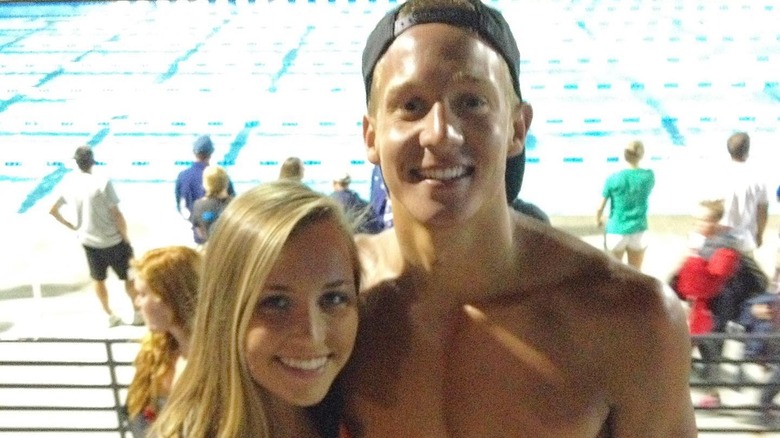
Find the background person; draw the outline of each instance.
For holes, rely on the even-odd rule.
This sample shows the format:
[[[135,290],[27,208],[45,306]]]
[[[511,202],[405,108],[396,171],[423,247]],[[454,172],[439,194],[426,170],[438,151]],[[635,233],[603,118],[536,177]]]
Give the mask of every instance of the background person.
[[[392,228],[393,224],[392,217],[392,208],[387,193],[380,167],[375,165],[372,169],[369,203],[376,217],[381,220],[382,229]]]
[[[304,177],[304,167],[303,163],[301,159],[297,157],[289,157],[281,164],[279,175],[279,179],[289,179],[301,182]]]
[[[203,173],[206,167],[209,166],[211,157],[215,149],[211,139],[209,135],[204,135],[197,138],[193,145],[193,153],[195,157],[195,161],[189,167],[178,174],[175,184],[175,198],[177,211],[183,216],[185,220],[190,220],[191,214],[195,201],[201,198],[205,195],[205,190],[203,186]],[[232,197],[236,195],[232,182],[228,181],[228,195]]]
[[[738,250],[738,241],[730,227],[718,224],[723,215],[723,200],[704,200],[699,203],[694,219],[694,227],[690,239],[690,253],[684,260],[676,275],[674,287],[681,299],[685,300],[689,305],[688,321],[690,333],[696,335],[725,331],[726,325],[711,303],[722,294],[727,283],[736,273],[739,267],[740,257]],[[723,342],[717,339],[702,339],[694,343],[703,361],[700,374],[705,381],[717,381]],[[710,388],[696,403],[700,406],[716,406],[720,404],[720,397],[717,388]]]
[[[628,144],[624,150],[624,159],[629,167],[613,174],[606,180],[602,193],[603,197],[600,205],[596,213],[596,220],[599,227],[604,226],[603,213],[608,202],[610,210],[605,230],[606,234],[606,248],[613,256],[622,261],[625,254],[629,265],[641,270],[647,245],[646,239],[648,202],[652,190],[655,184],[655,177],[653,171],[649,169],[640,168],[639,164],[645,153],[644,145],[640,141],[634,140]]]
[[[370,206],[368,202],[364,200],[354,191],[350,189],[351,178],[349,174],[345,173],[334,178],[332,185],[333,191],[329,196],[341,205],[348,217],[355,225],[355,232],[373,234],[380,232],[384,227],[380,218],[376,217],[374,211]]]
[[[183,370],[186,362],[197,300],[202,259],[200,253],[190,248],[182,246],[172,246],[150,250],[132,264],[136,274],[136,303],[149,332],[142,340],[139,351],[134,361],[135,373],[128,389],[126,406],[133,438],[145,437],[150,424],[154,422],[164,405],[177,378]]]
[[[742,252],[751,253],[763,244],[763,234],[766,227],[768,216],[768,197],[766,184],[757,177],[759,173],[747,163],[750,149],[750,136],[742,131],[730,136],[727,142],[727,150],[731,159],[725,172],[716,176],[716,185],[724,186],[722,191],[725,202],[725,211],[721,223],[734,229],[740,238],[742,246]]]
[[[780,344],[777,339],[746,339],[744,354],[744,359],[764,363],[770,373],[767,381],[767,385],[760,388],[759,403],[764,409],[760,418],[761,422],[768,427],[778,427],[778,422],[774,412],[776,406],[774,399],[780,391],[780,365],[777,361],[780,357]],[[746,332],[761,335],[780,334],[780,296],[774,291],[759,295],[746,302],[739,323],[744,327]]]
[[[108,316],[108,326],[112,327],[122,324],[122,319],[111,309],[106,282],[109,266],[124,283],[125,291],[132,302],[135,295],[132,279],[128,275],[129,263],[134,253],[128,239],[126,219],[118,207],[119,199],[109,178],[93,173],[95,161],[92,149],[85,145],[76,149],[74,156],[79,172],[71,173],[63,183],[63,188],[60,195],[51,207],[49,213],[59,222],[68,228],[77,232],[77,238],[84,248],[94,289],[104,311]],[[60,209],[67,204],[72,206],[75,214],[75,219],[73,223],[62,215]],[[136,313],[132,324],[142,324],[140,316]]]
[[[283,180],[259,185],[235,198],[223,212],[206,248],[201,291],[187,365],[152,433],[157,437],[302,437],[336,436],[339,423],[337,411],[321,410],[322,402],[352,351],[358,324],[357,295],[361,272],[351,228],[339,206],[326,196],[315,192],[298,182]]]
[[[230,181],[226,171],[220,166],[208,166],[203,173],[203,182],[205,193],[203,197],[195,201],[190,219],[195,231],[195,243],[203,245],[207,242],[211,228],[232,198],[228,193],[228,189]]]

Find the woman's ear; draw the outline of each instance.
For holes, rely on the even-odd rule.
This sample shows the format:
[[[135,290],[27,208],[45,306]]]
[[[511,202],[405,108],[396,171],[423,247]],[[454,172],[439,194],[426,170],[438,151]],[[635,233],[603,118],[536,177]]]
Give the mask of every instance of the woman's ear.
[[[375,143],[376,134],[375,131],[375,120],[368,115],[364,115],[362,121],[363,137],[367,152],[367,160],[373,164],[379,165],[379,155]]]

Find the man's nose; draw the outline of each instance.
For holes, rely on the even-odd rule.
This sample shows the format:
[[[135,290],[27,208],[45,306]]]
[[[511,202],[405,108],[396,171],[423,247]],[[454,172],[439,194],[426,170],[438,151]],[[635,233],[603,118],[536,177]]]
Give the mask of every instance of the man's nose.
[[[420,136],[420,146],[426,148],[434,148],[438,146],[445,146],[455,144],[460,144],[463,140],[463,135],[453,113],[444,102],[436,102],[431,107],[423,120],[423,127]]]

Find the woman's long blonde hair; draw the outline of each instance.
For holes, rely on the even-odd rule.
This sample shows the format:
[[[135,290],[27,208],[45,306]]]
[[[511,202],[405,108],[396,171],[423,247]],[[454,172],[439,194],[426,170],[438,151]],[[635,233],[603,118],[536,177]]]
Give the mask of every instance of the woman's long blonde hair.
[[[151,431],[152,435],[161,438],[176,437],[199,438],[274,437],[272,420],[267,417],[263,402],[264,394],[248,372],[244,347],[248,325],[263,285],[290,236],[307,225],[324,220],[331,220],[338,224],[349,245],[356,289],[359,290],[360,268],[357,252],[352,239],[351,229],[338,204],[324,195],[315,192],[297,181],[279,180],[258,186],[240,195],[229,204],[215,224],[205,256],[201,291],[187,367],[179,380],[165,409]]]
[[[184,329],[187,333],[191,332],[198,292],[201,266],[201,255],[191,248],[180,246],[171,246],[150,250],[132,264],[138,278],[143,279],[153,294],[161,299],[172,311],[174,324]],[[175,338],[168,332],[148,333],[141,342],[140,349],[134,361],[135,375],[128,389],[127,406],[128,413],[132,418],[148,408],[156,412],[159,399],[166,380],[172,377],[179,354],[179,346]]]

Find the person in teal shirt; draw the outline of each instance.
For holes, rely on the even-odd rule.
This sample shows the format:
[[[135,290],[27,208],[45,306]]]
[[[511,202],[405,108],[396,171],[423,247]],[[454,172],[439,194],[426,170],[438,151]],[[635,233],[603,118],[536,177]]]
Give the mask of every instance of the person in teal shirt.
[[[624,151],[624,156],[628,168],[610,175],[606,180],[602,194],[603,198],[596,214],[597,225],[601,228],[604,224],[603,213],[608,201],[611,207],[606,225],[605,249],[621,261],[627,254],[627,263],[640,271],[647,245],[645,232],[648,228],[647,212],[648,208],[648,200],[655,183],[653,170],[640,168],[639,163],[644,155],[645,149],[642,142],[635,140],[627,145]]]

